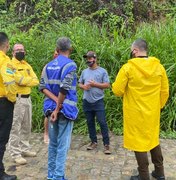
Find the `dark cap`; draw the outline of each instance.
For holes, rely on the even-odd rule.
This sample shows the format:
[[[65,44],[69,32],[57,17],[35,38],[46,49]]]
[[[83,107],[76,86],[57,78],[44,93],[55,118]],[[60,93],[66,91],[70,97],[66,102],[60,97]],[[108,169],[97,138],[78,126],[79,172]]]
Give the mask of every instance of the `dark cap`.
[[[87,54],[83,55],[83,58],[89,58],[93,57],[96,58],[96,56],[95,52],[92,51],[88,51]]]

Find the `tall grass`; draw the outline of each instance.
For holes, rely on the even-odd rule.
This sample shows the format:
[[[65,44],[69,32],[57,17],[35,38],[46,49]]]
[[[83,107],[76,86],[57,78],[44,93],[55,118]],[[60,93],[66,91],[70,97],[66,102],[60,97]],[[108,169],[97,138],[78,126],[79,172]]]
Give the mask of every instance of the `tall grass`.
[[[119,35],[120,33],[115,30],[111,34],[107,32],[106,27],[99,28],[97,25],[76,17],[67,24],[61,24],[55,21],[52,26],[48,26],[44,29],[40,29],[40,27],[35,26],[28,32],[21,32],[13,25],[4,29],[10,36],[11,45],[17,42],[21,42],[24,44],[27,51],[27,59],[34,69],[39,78],[44,65],[51,60],[54,51],[57,38],[61,36],[67,36],[72,39],[74,49],[70,58],[74,59],[78,66],[78,79],[81,72],[86,67],[85,60],[81,57],[89,50],[94,50],[98,56],[98,63],[108,71],[111,83],[114,81],[119,69],[129,58],[131,43],[137,38],[143,38],[147,40],[149,44],[149,54],[158,57],[166,68],[170,83],[170,97],[168,102],[161,115],[161,127],[164,131],[168,131],[174,129],[176,118],[176,99],[175,94],[176,66],[176,21],[172,19],[162,23],[150,24],[145,23],[138,27],[136,32],[131,38],[125,39]],[[110,88],[105,91],[105,96],[106,116],[110,130],[117,134],[122,134],[122,99],[114,96]],[[38,88],[33,88],[32,94],[33,108],[33,127],[35,131],[42,131],[43,127],[43,115],[42,111],[43,103],[43,95],[38,90]],[[78,88],[78,99],[79,115],[74,127],[74,132],[83,134],[87,133],[87,128],[84,114],[82,110],[82,91]]]

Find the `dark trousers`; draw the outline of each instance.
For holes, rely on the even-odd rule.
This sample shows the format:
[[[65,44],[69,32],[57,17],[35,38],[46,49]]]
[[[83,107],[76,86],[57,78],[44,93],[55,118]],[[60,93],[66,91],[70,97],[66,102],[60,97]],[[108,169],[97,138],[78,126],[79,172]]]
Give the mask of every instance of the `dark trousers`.
[[[95,123],[95,116],[100,126],[101,131],[103,139],[103,144],[105,145],[109,145],[109,139],[108,128],[106,120],[105,113],[104,102],[102,98],[101,100],[99,100],[94,103],[89,103],[88,101],[84,100],[83,101],[83,108],[87,121],[88,128],[89,134],[89,136],[92,142],[97,142],[96,128]]]
[[[136,152],[135,150],[135,154],[138,165],[138,169],[141,180],[148,180],[150,179],[148,165],[149,167],[148,155],[147,157],[147,152]],[[155,172],[158,176],[164,176],[164,175],[163,158],[160,145],[157,146],[151,150],[150,149],[152,163],[154,164],[154,168]]]
[[[0,97],[0,177],[3,174],[5,169],[4,170],[3,159],[4,153],[6,149],[6,145],[9,139],[10,132],[12,125],[13,117],[13,113],[14,105],[13,103],[9,101],[5,98]]]

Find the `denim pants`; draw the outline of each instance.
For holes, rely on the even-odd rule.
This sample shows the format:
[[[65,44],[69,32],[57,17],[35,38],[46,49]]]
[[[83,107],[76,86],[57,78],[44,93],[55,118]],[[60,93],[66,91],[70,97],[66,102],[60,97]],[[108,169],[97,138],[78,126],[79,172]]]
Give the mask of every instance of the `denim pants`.
[[[0,177],[1,177],[5,170],[4,168],[3,161],[4,153],[6,149],[6,145],[9,139],[9,137],[12,125],[13,119],[13,114],[14,104],[11,102],[6,99],[8,98],[1,97],[0,100]]]
[[[150,179],[149,174],[149,167],[148,169],[149,163],[147,153],[148,152],[136,152],[135,150],[135,154],[138,165],[138,169],[141,180],[148,180]],[[164,175],[163,158],[160,145],[157,146],[151,150],[150,151],[152,163],[154,164],[154,169],[155,173],[159,176],[164,176]]]
[[[54,123],[50,121],[50,117],[51,118],[49,115],[49,136],[50,142],[49,140],[48,155],[48,179],[57,180],[62,180],[65,174],[65,165],[68,151],[70,147],[72,130],[73,128],[73,121],[71,121],[66,118],[61,114],[58,117],[58,118]]]
[[[88,128],[89,134],[89,136],[91,140],[91,142],[97,142],[96,128],[95,123],[95,116],[100,126],[101,131],[103,139],[103,144],[105,145],[109,145],[109,139],[108,128],[105,115],[105,111],[104,102],[102,98],[94,103],[90,103],[86,100],[84,98],[83,103],[83,108],[87,121]]]

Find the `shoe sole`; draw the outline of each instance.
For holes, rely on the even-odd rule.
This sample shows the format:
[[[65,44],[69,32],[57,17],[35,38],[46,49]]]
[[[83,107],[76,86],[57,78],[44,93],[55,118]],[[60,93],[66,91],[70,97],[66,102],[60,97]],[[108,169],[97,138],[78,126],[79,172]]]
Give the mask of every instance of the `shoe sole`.
[[[158,180],[158,179],[161,180],[165,180],[165,177],[159,177],[155,174],[153,172],[151,173],[152,177],[153,177]]]

